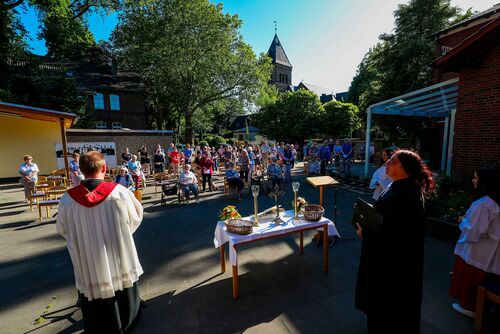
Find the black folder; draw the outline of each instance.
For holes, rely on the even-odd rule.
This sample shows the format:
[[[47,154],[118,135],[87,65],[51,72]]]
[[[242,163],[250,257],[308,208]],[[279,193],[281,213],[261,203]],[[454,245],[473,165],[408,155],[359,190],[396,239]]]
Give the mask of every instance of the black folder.
[[[363,229],[369,225],[379,225],[383,223],[383,217],[374,209],[372,205],[360,198],[358,198],[355,207],[351,223],[357,229],[357,223],[359,223]]]

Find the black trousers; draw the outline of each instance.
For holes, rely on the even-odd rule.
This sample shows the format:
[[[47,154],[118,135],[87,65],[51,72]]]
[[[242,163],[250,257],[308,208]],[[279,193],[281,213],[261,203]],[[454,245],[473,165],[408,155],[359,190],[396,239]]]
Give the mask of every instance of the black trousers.
[[[136,281],[132,287],[119,291],[115,291],[115,296],[111,298],[101,299],[96,299],[89,301],[83,294],[79,292],[80,301],[84,324],[84,333],[87,334],[121,334],[126,332],[139,318],[141,314],[140,309],[140,302],[138,285]]]
[[[247,171],[239,171],[240,178],[244,181],[248,181],[248,176],[249,172]]]
[[[327,160],[321,160],[320,169],[320,173],[321,175],[325,175],[326,171],[326,167],[328,162]]]
[[[210,190],[211,188],[211,178],[212,174],[202,174],[202,188],[204,192],[206,188],[206,183],[208,180],[208,185]]]

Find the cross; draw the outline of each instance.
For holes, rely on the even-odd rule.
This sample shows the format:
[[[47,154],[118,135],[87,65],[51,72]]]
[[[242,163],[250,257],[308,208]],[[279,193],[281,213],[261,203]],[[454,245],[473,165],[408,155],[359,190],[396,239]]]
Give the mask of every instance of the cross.
[[[275,29],[275,33],[277,33],[277,21],[276,20],[272,21],[274,22]]]

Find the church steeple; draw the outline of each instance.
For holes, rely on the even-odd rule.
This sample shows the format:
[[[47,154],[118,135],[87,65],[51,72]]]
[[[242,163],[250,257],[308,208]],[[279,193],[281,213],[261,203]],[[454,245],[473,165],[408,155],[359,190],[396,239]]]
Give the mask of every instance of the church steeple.
[[[281,91],[286,90],[291,85],[292,81],[292,69],[293,67],[290,62],[278,37],[275,25],[275,34],[272,42],[268,51],[268,55],[272,58],[272,62],[274,66],[273,71],[272,77],[270,82],[276,84]]]

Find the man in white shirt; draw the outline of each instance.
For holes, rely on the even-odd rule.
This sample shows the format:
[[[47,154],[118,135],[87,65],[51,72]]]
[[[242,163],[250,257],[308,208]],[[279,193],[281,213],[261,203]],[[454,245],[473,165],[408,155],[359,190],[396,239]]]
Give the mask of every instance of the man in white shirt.
[[[140,304],[139,291],[137,283],[143,270],[140,264],[132,235],[138,229],[143,217],[143,208],[128,189],[116,183],[104,182],[106,168],[104,156],[96,151],[85,153],[80,159],[80,169],[85,177],[81,184],[71,189],[61,198],[56,226],[57,232],[66,238],[68,250],[73,264],[76,286],[79,294],[84,324],[84,332],[89,333],[123,333],[140,317]]]

